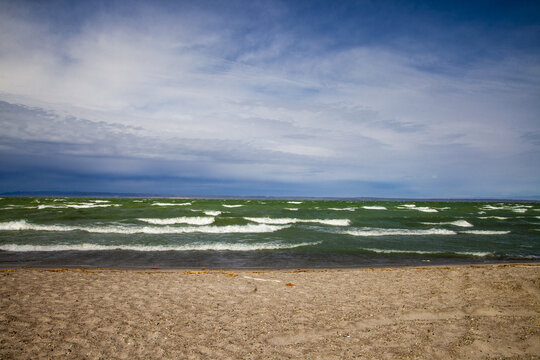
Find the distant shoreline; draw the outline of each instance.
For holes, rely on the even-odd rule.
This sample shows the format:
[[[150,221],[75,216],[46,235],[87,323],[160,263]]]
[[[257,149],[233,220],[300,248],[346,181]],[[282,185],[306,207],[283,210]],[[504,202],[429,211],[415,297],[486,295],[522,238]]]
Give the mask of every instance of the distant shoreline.
[[[184,195],[162,194],[138,193],[76,192],[55,192],[43,191],[29,192],[22,191],[18,192],[8,192],[0,193],[0,197],[51,197],[84,198],[136,198],[171,199],[196,199],[251,200],[297,200],[308,201],[312,200],[321,201],[387,201],[393,202],[406,201],[429,202],[533,202],[535,203],[540,202],[540,196],[529,198],[410,198],[360,197],[319,197],[297,196],[239,196],[217,195]]]

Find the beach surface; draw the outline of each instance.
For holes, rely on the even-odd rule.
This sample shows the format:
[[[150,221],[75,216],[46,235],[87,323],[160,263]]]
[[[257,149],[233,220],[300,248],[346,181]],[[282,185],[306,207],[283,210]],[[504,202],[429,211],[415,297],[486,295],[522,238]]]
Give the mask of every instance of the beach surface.
[[[160,359],[164,358],[205,359],[408,359],[445,359],[540,358],[540,264],[481,265],[313,270],[183,270],[45,269],[5,269],[0,271],[0,359],[31,359],[66,358],[89,359]]]

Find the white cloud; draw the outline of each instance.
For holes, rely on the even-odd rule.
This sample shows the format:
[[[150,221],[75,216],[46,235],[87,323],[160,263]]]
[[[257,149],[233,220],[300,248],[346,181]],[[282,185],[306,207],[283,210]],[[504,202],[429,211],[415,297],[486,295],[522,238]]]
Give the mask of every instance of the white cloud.
[[[21,113],[2,118],[5,136],[11,138],[10,143],[38,141],[73,145],[54,149],[73,155],[129,156],[171,161],[206,176],[293,181],[322,180],[406,181],[417,177],[440,178],[458,172],[475,172],[475,166],[497,166],[497,160],[539,149],[533,142],[523,142],[523,134],[538,132],[538,108],[534,101],[538,97],[540,70],[534,59],[525,57],[486,61],[451,75],[421,70],[415,59],[425,59],[429,54],[408,54],[384,47],[356,47],[331,51],[318,51],[316,46],[295,50],[297,39],[279,28],[263,46],[255,46],[258,33],[238,38],[238,34],[247,31],[244,23],[234,23],[222,31],[209,27],[200,14],[175,17],[154,10],[131,21],[115,14],[91,18],[75,33],[66,35],[45,22],[4,12],[0,16],[0,100],[37,107],[50,113],[31,119]],[[459,156],[468,156],[466,163],[455,160]]]

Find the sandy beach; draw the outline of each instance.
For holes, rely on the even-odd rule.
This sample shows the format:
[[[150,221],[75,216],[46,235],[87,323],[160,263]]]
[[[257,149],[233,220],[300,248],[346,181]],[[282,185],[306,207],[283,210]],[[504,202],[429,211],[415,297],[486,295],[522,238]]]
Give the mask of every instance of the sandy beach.
[[[349,359],[353,358],[402,359],[463,359],[540,358],[540,264],[478,265],[329,270],[206,270],[14,269],[1,271],[0,359],[31,359],[66,358],[89,359],[177,358],[194,359]]]

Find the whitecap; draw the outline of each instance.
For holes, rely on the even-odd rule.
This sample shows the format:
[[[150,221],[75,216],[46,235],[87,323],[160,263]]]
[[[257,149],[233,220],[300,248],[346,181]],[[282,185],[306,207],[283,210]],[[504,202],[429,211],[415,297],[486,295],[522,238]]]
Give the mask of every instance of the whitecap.
[[[108,203],[111,201],[107,200],[91,200],[95,203]]]
[[[289,201],[286,203],[293,204],[301,204],[304,202],[300,201]]]
[[[389,249],[367,248],[363,248],[363,250],[369,251],[377,253],[390,253],[413,254],[446,254],[448,253],[458,255],[468,255],[472,256],[483,257],[493,255],[493,253],[489,252],[454,252],[434,251],[412,250],[403,250]]]
[[[437,223],[431,222],[424,222],[421,224],[432,225],[451,225],[461,227],[473,227],[474,225],[464,220],[455,220],[457,221],[445,222],[441,222]]]
[[[326,225],[337,226],[347,226],[351,223],[349,219],[309,219],[287,218],[271,218],[267,217],[261,218],[248,217],[244,217],[244,219],[262,224],[283,224],[306,223],[318,223]]]
[[[328,208],[328,210],[339,211],[350,211],[352,212],[356,210],[358,208],[351,207],[347,207],[349,208]]]
[[[361,228],[363,229],[349,230],[342,233],[355,236],[415,236],[440,235],[456,235],[457,233],[451,230],[434,228],[430,229],[398,229],[372,228]]]
[[[71,204],[49,205],[43,204],[37,206],[37,209],[41,209],[54,208],[59,209],[72,208],[76,209],[89,208],[102,208],[114,206],[121,206],[118,204],[105,204],[85,203],[81,203],[77,204]]]
[[[383,206],[363,206],[364,209],[371,210],[387,210],[387,208]]]
[[[209,210],[208,211],[204,211],[204,214],[210,216],[217,216],[221,214],[223,212],[219,211],[215,211]]]
[[[155,202],[151,205],[154,206],[188,206],[192,204],[193,203],[188,202],[184,203],[169,203]]]
[[[175,245],[102,245],[85,243],[81,244],[45,245],[31,245],[9,244],[0,245],[0,250],[18,252],[43,251],[75,251],[120,250],[145,251],[239,251],[247,251],[270,250],[288,249],[307,246],[315,246],[321,243],[317,242],[311,243],[305,242],[296,244],[284,243],[257,243],[247,244],[235,243],[231,244],[223,243],[202,243]]]
[[[239,204],[235,205],[232,205],[222,204],[223,207],[231,208],[235,208],[245,206],[243,205],[237,205]]]
[[[486,216],[484,217],[478,217],[481,219],[492,219],[503,220],[507,220],[508,218],[509,217],[493,216]]]
[[[284,210],[294,211],[298,211],[298,208],[284,208]]]
[[[414,204],[406,204],[396,207],[399,209],[417,210],[418,211],[432,213],[438,212],[438,210],[432,208],[426,207],[418,207]]]
[[[513,208],[512,211],[516,213],[523,213],[527,212],[528,209],[526,208]]]
[[[201,225],[208,225],[214,222],[214,217],[177,217],[173,218],[138,218],[137,220],[156,225],[168,225],[178,224]]]
[[[260,233],[273,232],[289,227],[287,226],[282,226],[263,224],[232,225],[222,226],[191,226],[185,227],[163,226],[134,226],[120,225],[98,226],[78,226],[56,225],[46,225],[30,223],[24,220],[13,221],[0,223],[0,230],[7,231],[21,231],[25,230],[44,231],[57,231],[61,232],[70,231],[83,231],[91,233],[105,233],[128,234],[142,233],[153,234],[167,234],[190,233],[196,232],[203,233],[212,233],[216,234],[223,233]]]
[[[484,235],[502,235],[510,233],[512,231],[503,231],[485,230],[469,230],[465,231],[461,231],[459,232],[465,234]]]

